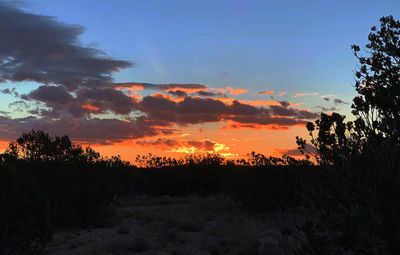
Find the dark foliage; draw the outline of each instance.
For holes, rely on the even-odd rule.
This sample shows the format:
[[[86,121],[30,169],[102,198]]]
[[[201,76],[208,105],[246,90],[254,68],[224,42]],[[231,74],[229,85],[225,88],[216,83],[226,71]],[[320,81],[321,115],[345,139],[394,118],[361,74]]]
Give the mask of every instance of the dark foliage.
[[[0,245],[2,250],[18,250],[22,255],[28,250],[41,249],[50,239],[53,232],[58,229],[87,227],[95,225],[102,221],[106,215],[108,206],[124,195],[156,195],[182,196],[195,193],[202,195],[221,195],[232,199],[249,211],[257,212],[279,208],[295,207],[306,202],[302,191],[304,183],[310,181],[313,170],[311,162],[287,157],[279,159],[252,152],[247,160],[227,161],[218,154],[190,155],[180,159],[175,159],[150,155],[137,157],[137,162],[143,168],[136,168],[118,157],[104,158],[90,148],[84,148],[71,142],[67,137],[52,137],[41,131],[32,131],[23,135],[15,142],[11,143],[5,154],[1,155],[0,166],[0,207],[5,209],[0,211]]]
[[[328,181],[325,186],[325,190],[330,193],[323,195],[321,222],[314,224],[308,224],[302,229],[306,234],[306,242],[297,254],[343,254],[347,252],[354,254],[397,254],[400,248],[400,132],[400,22],[395,20],[391,15],[380,19],[381,25],[379,29],[372,27],[368,38],[370,42],[365,46],[367,56],[360,56],[360,46],[352,45],[353,50],[360,64],[355,74],[357,79],[355,87],[359,95],[354,98],[352,106],[356,121],[344,123],[345,117],[335,113],[329,115],[321,113],[321,117],[314,124],[310,122],[307,126],[311,139],[311,143],[316,149],[315,157],[318,163],[327,167]],[[298,147],[303,153],[307,153],[306,139],[297,138]],[[317,136],[313,134],[316,130]]]
[[[128,169],[133,168],[117,157],[109,159],[100,157],[98,153],[89,148],[85,148],[72,144],[67,137],[51,137],[43,132],[33,131],[21,136],[15,143],[11,143],[7,151],[0,158],[0,215],[0,250],[7,250],[11,247],[18,248],[24,254],[28,250],[40,249],[49,239],[55,229],[65,228],[84,227],[94,224],[102,219],[106,212],[106,208],[117,196],[127,192],[129,180]]]
[[[355,87],[359,95],[354,98],[352,108],[355,115],[366,124],[365,134],[368,138],[371,136],[387,139],[398,144],[400,143],[400,42],[400,21],[395,20],[391,15],[380,19],[380,28],[372,27],[371,32],[368,37],[369,42],[365,47],[366,56],[360,55],[361,48],[356,45],[352,46],[355,55],[359,61],[360,65],[355,75],[357,79]]]

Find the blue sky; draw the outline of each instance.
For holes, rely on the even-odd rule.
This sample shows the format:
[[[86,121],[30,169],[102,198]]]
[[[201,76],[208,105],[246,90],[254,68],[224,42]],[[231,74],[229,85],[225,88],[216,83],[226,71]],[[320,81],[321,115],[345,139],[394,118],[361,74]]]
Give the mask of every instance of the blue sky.
[[[79,24],[85,27],[86,31],[82,38],[84,43],[93,44],[102,49],[112,56],[134,61],[137,65],[116,75],[117,81],[136,81],[162,83],[202,83],[214,86],[224,86],[229,85],[243,87],[253,90],[266,89],[296,91],[315,91],[340,94],[352,93],[353,71],[356,63],[349,46],[354,43],[365,44],[370,26],[378,23],[379,17],[390,14],[398,17],[400,13],[400,1],[231,1],[129,0],[115,0],[97,1],[93,0],[65,1],[27,1],[26,8],[34,12],[54,16],[67,23]]]

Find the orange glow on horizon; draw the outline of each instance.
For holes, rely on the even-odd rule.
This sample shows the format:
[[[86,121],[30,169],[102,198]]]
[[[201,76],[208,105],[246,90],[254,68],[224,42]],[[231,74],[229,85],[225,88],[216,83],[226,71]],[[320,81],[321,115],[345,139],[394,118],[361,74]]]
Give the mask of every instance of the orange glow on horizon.
[[[9,144],[9,141],[1,140],[0,141],[0,153],[4,152],[7,148]]]
[[[228,123],[215,123],[213,124],[193,125],[184,130],[186,135],[177,135],[174,137],[180,141],[177,145],[173,147],[152,145],[143,145],[137,144],[135,140],[127,140],[110,145],[92,145],[93,148],[105,156],[120,155],[123,159],[134,163],[135,155],[144,155],[150,153],[154,155],[178,158],[191,153],[200,153],[215,152],[226,158],[246,158],[248,153],[254,151],[269,156],[280,157],[288,151],[296,148],[295,137],[298,136],[307,138],[307,131],[304,125],[298,125],[289,127],[285,129],[267,129],[263,134],[259,129],[251,128],[239,128],[227,130],[223,129]],[[180,140],[181,138],[192,140],[203,140],[216,141],[212,150],[200,150]],[[152,140],[163,137],[163,136],[148,138]]]
[[[296,148],[295,139],[296,135],[307,138],[307,131],[304,125],[293,126],[283,130],[271,130],[263,133],[256,129],[252,128],[239,128],[228,130],[223,129],[229,123],[215,123],[213,124],[193,125],[184,130],[185,132],[172,137],[177,139],[178,144],[175,147],[146,145],[146,146],[137,144],[137,140],[131,139],[124,140],[113,144],[90,144],[92,148],[99,152],[104,156],[109,156],[120,155],[123,160],[127,160],[134,164],[137,155],[145,155],[149,153],[154,155],[178,158],[188,154],[197,153],[217,153],[226,158],[235,159],[242,158],[246,158],[248,153],[254,151],[265,155],[279,157],[291,150],[291,156],[297,158],[295,150]],[[213,141],[214,145],[211,149],[197,148],[186,143],[183,139],[198,141]],[[2,140],[0,143],[0,151],[3,152],[7,148],[9,141]],[[169,136],[158,136],[158,138],[172,138]],[[90,145],[85,143],[81,143],[82,146]],[[157,139],[157,137],[151,137],[150,139]]]

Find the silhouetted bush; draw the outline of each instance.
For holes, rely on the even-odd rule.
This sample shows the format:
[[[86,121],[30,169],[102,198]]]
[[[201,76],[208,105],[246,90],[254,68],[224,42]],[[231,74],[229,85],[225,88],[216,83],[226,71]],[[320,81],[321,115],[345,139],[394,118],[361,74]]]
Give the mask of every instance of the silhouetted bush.
[[[107,206],[117,197],[128,192],[130,184],[128,171],[134,168],[118,157],[104,158],[90,148],[83,148],[70,142],[67,136],[53,138],[41,131],[32,131],[21,136],[16,143],[11,143],[5,154],[0,156],[0,209],[0,250],[5,252],[13,250],[27,255],[27,251],[40,250],[50,239],[52,232],[57,229],[66,228],[86,227],[102,220],[106,214]]]
[[[355,74],[357,79],[355,86],[359,95],[353,99],[352,112],[357,119],[353,122],[344,123],[344,116],[334,113],[330,115],[322,114],[320,119],[307,125],[311,138],[311,143],[316,149],[316,160],[322,165],[328,166],[327,171],[328,181],[324,187],[327,194],[321,196],[321,205],[322,213],[321,220],[316,224],[308,224],[302,228],[306,235],[306,241],[297,254],[344,254],[345,252],[353,254],[398,254],[400,247],[400,114],[400,21],[396,21],[391,15],[380,19],[380,28],[372,27],[368,38],[369,42],[365,47],[366,56],[360,56],[360,47],[356,45],[351,46],[360,64]],[[306,140],[297,137],[299,149],[306,154]],[[314,131],[318,133],[316,137],[312,136]]]

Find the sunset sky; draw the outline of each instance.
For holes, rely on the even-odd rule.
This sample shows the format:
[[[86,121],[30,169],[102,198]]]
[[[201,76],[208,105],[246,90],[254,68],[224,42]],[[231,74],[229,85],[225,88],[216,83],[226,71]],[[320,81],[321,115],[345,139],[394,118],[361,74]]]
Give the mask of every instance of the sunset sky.
[[[366,45],[370,27],[378,24],[379,18],[385,15],[400,17],[400,1],[294,1],[176,0],[46,0],[0,1],[0,151],[23,132],[36,129],[59,135],[67,135],[77,142],[90,145],[105,155],[121,155],[123,159],[133,161],[137,154],[151,154],[177,156],[187,153],[217,152],[227,157],[241,157],[252,151],[278,156],[283,154],[296,155],[295,135],[306,137],[305,123],[314,120],[320,112],[338,111],[350,117],[350,106],[354,94],[354,72],[357,62],[350,48],[352,44]]]

